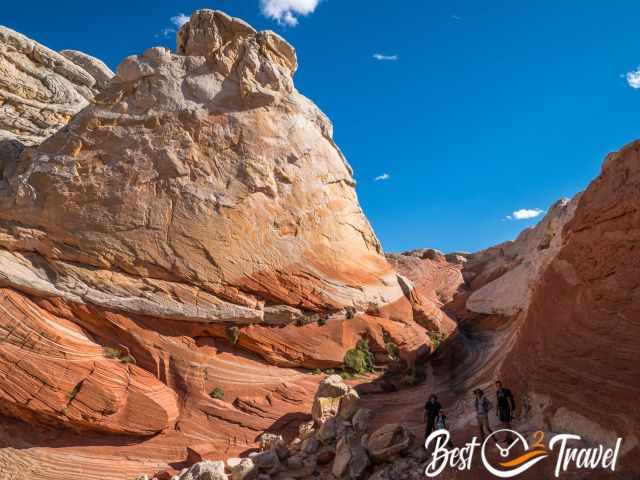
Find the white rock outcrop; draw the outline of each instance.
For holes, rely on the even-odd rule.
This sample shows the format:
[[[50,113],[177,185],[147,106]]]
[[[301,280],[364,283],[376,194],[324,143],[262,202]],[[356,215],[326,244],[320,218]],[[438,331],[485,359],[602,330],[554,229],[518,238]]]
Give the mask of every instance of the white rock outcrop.
[[[101,61],[80,52],[70,51],[58,53],[21,34],[6,27],[0,25],[0,142],[8,140],[16,140],[26,145],[38,144],[68,123],[72,116],[88,105],[98,91],[104,87],[113,74]]]

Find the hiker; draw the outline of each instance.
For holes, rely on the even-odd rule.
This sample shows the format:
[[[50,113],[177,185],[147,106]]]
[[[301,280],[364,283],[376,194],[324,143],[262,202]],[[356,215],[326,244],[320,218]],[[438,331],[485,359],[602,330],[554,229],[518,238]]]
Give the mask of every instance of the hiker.
[[[424,415],[426,423],[425,440],[435,429],[435,423],[438,416],[442,408],[441,404],[439,403],[436,395],[433,393],[425,404],[425,411]]]
[[[515,403],[513,395],[509,389],[502,386],[502,382],[498,380],[495,384],[496,386],[496,403],[497,407],[496,414],[503,428],[511,430],[511,423],[515,409]],[[507,433],[504,441],[509,443],[512,439],[512,434]]]
[[[484,393],[480,388],[473,391],[475,398],[474,404],[476,413],[481,440],[482,442],[487,435],[492,433],[489,423],[488,416],[489,412],[493,407],[490,401],[484,396]]]
[[[438,415],[435,420],[435,430],[439,430],[441,429],[448,430],[447,424],[446,421],[447,417],[445,411],[441,409]],[[454,448],[453,442],[450,439],[447,445],[446,444],[447,448]]]

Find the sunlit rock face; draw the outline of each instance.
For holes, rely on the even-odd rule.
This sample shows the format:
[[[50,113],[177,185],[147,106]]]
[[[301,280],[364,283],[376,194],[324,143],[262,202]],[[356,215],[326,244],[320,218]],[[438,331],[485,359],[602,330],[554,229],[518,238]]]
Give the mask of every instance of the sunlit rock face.
[[[543,429],[550,434],[567,432],[581,435],[586,441],[612,446],[620,436],[624,439],[618,471],[628,475],[640,472],[638,430],[640,418],[632,406],[638,392],[640,369],[637,359],[637,344],[640,333],[640,284],[638,247],[640,243],[640,144],[635,142],[606,157],[600,174],[587,188],[572,199],[556,202],[537,225],[524,231],[514,240],[472,254],[454,255],[463,259],[447,265],[446,261],[455,259],[433,250],[420,250],[389,256],[393,264],[416,285],[416,290],[426,296],[435,289],[442,303],[441,310],[457,321],[457,330],[429,363],[435,374],[423,392],[398,392],[395,399],[401,406],[387,406],[382,414],[386,422],[412,418],[420,413],[425,392],[435,392],[455,408],[448,413],[454,418],[453,430],[471,435],[475,432],[473,407],[467,393],[480,386],[491,396],[495,395],[494,382],[499,379],[516,393],[518,408],[514,428],[527,432]],[[461,278],[447,296],[438,281],[442,276],[433,272],[457,270]],[[366,407],[376,410],[392,403],[390,399],[365,399]]]
[[[0,142],[11,140],[27,145],[38,144],[65,125],[73,115],[89,104],[97,92],[106,85],[113,74],[102,62],[81,52],[71,51],[55,52],[27,37],[4,26],[0,26]]]
[[[634,142],[607,157],[600,173],[579,198],[572,218],[562,229],[563,242],[539,280],[516,344],[505,362],[504,372],[535,397],[548,399],[538,404],[531,402],[532,412],[545,416],[553,429],[562,430],[571,426],[586,437],[594,440],[610,442],[618,436],[625,437],[626,451],[638,448],[638,432],[640,417],[637,410],[631,407],[639,391],[640,367],[638,361],[638,340],[640,336],[640,257],[638,250],[640,243],[640,143]],[[635,465],[636,471],[640,470],[637,455],[627,455],[626,466]]]
[[[365,312],[404,297],[395,274],[381,254],[380,246],[356,199],[351,169],[333,141],[331,124],[318,108],[294,89],[292,77],[297,65],[294,49],[274,32],[257,32],[245,23],[219,12],[199,11],[178,33],[178,55],[159,47],[125,59],[108,87],[63,130],[36,149],[25,152],[4,181],[1,193],[1,245],[15,254],[7,254],[2,269],[18,285],[31,285],[38,291],[137,313],[199,321],[262,322],[266,316],[293,320],[305,312],[336,311],[349,307]],[[45,258],[56,276],[42,274],[36,263]]]
[[[546,267],[558,253],[563,243],[562,229],[573,217],[580,195],[570,200],[561,200],[555,203],[543,219],[534,227],[526,229],[512,242],[507,242],[480,252],[472,256],[467,268],[471,271],[475,265],[482,265],[482,274],[479,279],[473,276],[473,280],[489,281],[471,294],[466,303],[466,307],[471,311],[484,314],[492,314],[512,316],[527,310],[534,290]],[[496,274],[500,276],[491,280]]]

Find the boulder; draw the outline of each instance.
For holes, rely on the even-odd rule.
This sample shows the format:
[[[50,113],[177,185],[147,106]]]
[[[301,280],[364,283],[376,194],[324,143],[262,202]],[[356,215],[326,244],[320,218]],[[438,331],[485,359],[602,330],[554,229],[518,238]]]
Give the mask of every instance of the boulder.
[[[364,408],[360,408],[353,417],[352,421],[352,425],[355,431],[361,433],[365,433],[369,427],[372,416],[371,410]]]
[[[299,454],[300,455],[293,455],[288,457],[285,463],[286,469],[289,470],[298,470],[304,467],[304,459],[303,455]]]
[[[339,479],[354,479],[364,478],[365,471],[369,467],[370,463],[369,457],[366,450],[362,444],[360,436],[350,433],[340,439],[336,447],[335,459],[332,468],[332,474]]]
[[[272,449],[276,447],[279,443],[283,442],[283,437],[280,435],[268,433],[263,433],[259,438],[260,449],[263,451]]]
[[[310,437],[306,439],[302,442],[301,450],[304,454],[310,455],[316,453],[320,447],[320,443],[316,437]]]
[[[393,460],[396,456],[407,451],[411,445],[413,439],[411,434],[407,428],[402,424],[388,424],[383,426],[376,430],[368,437],[367,448],[372,460],[376,462],[381,462]]]
[[[334,460],[335,456],[335,452],[334,450],[329,448],[325,448],[319,452],[316,459],[318,465],[326,465],[330,463]]]
[[[260,471],[270,473],[274,473],[279,470],[281,465],[280,460],[276,452],[272,450],[268,450],[263,452],[250,454],[250,458],[258,469]]]
[[[252,459],[248,458],[244,458],[231,468],[231,480],[254,480],[257,476],[257,469]]]
[[[469,254],[467,253],[456,252],[452,252],[445,255],[445,257],[446,261],[452,264],[457,265],[463,265],[467,262]]]
[[[353,388],[344,383],[344,380],[338,375],[330,375],[321,382],[315,395],[312,410],[312,416],[317,425],[322,425],[329,418],[340,416],[341,419],[350,419],[358,408],[359,400],[359,395]]]
[[[329,417],[322,423],[317,432],[316,435],[317,440],[324,444],[328,444],[332,442],[336,439],[338,428],[338,423],[335,417]]]
[[[204,461],[195,464],[180,476],[180,480],[227,480],[228,478],[225,472],[225,463],[222,461]]]
[[[359,395],[355,389],[350,387],[346,394],[343,395],[340,400],[340,406],[338,412],[338,418],[343,421],[349,421],[357,411],[360,405],[360,399]]]

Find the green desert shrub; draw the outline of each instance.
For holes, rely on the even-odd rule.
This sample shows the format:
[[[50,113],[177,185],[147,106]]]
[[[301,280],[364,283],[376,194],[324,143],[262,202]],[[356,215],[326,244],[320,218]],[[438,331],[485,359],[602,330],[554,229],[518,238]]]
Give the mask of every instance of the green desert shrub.
[[[117,360],[122,363],[131,364],[135,364],[136,362],[135,358],[130,354],[121,350],[120,348],[114,347],[103,347],[103,355],[107,358]]]
[[[388,355],[391,360],[398,360],[400,356],[400,352],[399,348],[396,343],[389,341],[391,342],[386,342],[385,345]]]
[[[398,345],[394,342],[393,342],[391,337],[385,329],[383,332],[383,339],[387,353],[390,359],[394,361],[400,359],[400,351]]]
[[[117,359],[121,356],[121,352],[119,348],[111,347],[103,347],[103,353],[105,357],[112,359]]]
[[[373,371],[374,361],[373,355],[370,351],[368,341],[365,339],[360,339],[355,348],[348,350],[345,355],[343,361],[345,369],[351,373],[360,375],[369,372]]]
[[[355,375],[351,372],[346,370],[342,370],[339,374],[344,380],[350,379],[354,377]]]
[[[225,394],[223,389],[219,387],[215,387],[209,394],[211,398],[220,400],[224,399]]]
[[[434,351],[438,349],[444,339],[446,338],[444,334],[440,332],[434,331],[430,331],[429,330],[428,335],[432,343]]]
[[[321,315],[317,313],[313,313],[311,314],[304,314],[300,316],[296,319],[296,325],[300,327],[316,322],[320,324],[321,319]]]

